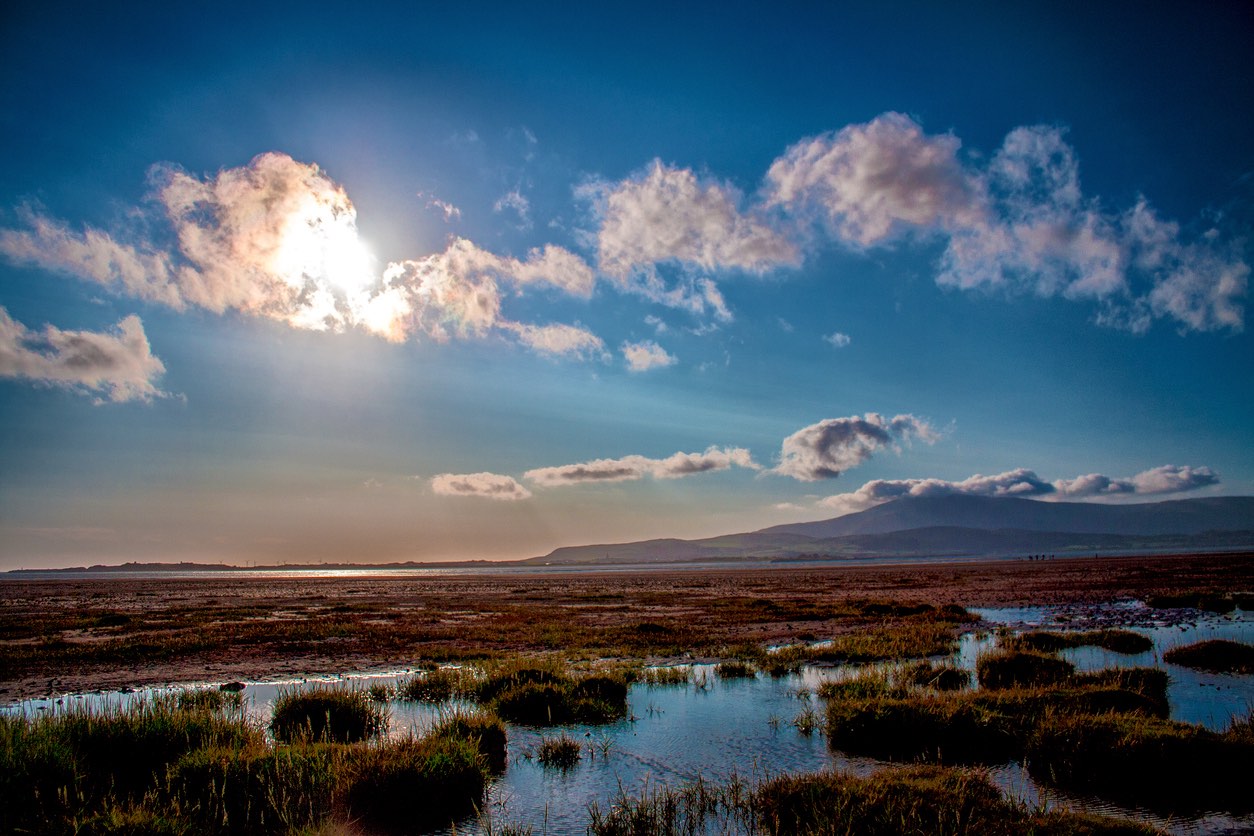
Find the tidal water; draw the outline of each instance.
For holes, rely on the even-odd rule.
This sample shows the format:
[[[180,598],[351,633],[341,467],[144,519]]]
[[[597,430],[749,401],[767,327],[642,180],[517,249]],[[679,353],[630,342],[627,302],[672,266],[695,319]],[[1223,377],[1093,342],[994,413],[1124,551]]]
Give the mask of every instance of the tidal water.
[[[820,729],[806,735],[794,722],[807,711],[821,712],[823,706],[814,693],[821,681],[849,676],[861,669],[848,666],[810,667],[789,677],[720,680],[709,665],[693,666],[691,683],[681,686],[635,685],[630,689],[628,718],[606,726],[578,725],[541,729],[509,725],[509,767],[493,784],[481,819],[458,823],[457,834],[487,834],[487,822],[531,824],[536,834],[585,834],[591,802],[607,810],[622,793],[636,797],[644,787],[679,787],[698,778],[717,782],[736,776],[749,782],[774,775],[839,768],[865,775],[885,765],[876,759],[849,757],[830,749]],[[979,611],[990,628],[964,635],[954,661],[971,670],[979,654],[995,645],[997,624],[1014,629],[1119,626],[1145,634],[1155,642],[1152,651],[1128,655],[1090,648],[1071,649],[1062,653],[1082,670],[1138,666],[1162,667],[1170,674],[1169,698],[1173,718],[1220,730],[1254,709],[1254,676],[1206,674],[1162,662],[1162,653],[1175,646],[1218,637],[1254,644],[1254,613],[1240,611],[1225,616],[1189,611],[1162,613],[1133,603],[1091,608],[1017,608]],[[1018,763],[991,768],[989,774],[1008,796],[1034,804],[1055,805],[1140,819],[1181,835],[1254,832],[1254,817],[1234,817],[1218,813],[1168,821],[1147,811],[1064,794],[1037,784]],[[246,710],[260,722],[266,722],[279,689],[316,681],[359,687],[394,683],[410,672],[397,672],[294,682],[249,683],[245,693]],[[170,689],[151,689],[125,694],[69,695],[14,704],[2,710],[33,712],[62,709],[74,705],[123,705]],[[568,771],[542,767],[533,756],[542,739],[565,733],[585,743],[581,761]],[[400,736],[426,731],[448,707],[393,702],[389,734]]]

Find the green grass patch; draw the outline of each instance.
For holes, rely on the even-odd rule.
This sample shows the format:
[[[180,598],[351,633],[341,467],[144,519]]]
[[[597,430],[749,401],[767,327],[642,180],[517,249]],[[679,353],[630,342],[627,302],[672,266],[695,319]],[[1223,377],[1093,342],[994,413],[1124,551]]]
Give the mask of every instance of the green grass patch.
[[[444,716],[431,731],[431,736],[442,737],[451,737],[470,741],[475,744],[492,772],[499,773],[504,771],[507,763],[507,734],[505,724],[497,715],[483,711],[459,711],[451,712]]]

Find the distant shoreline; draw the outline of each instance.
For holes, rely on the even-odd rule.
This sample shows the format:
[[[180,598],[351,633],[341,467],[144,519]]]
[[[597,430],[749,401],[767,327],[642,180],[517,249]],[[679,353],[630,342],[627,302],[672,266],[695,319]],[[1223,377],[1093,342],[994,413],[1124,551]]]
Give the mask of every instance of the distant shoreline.
[[[829,569],[846,567],[937,566],[979,563],[1068,561],[1094,559],[1117,559],[1141,556],[1159,558],[1194,556],[1250,555],[1250,548],[1217,547],[1187,550],[1120,550],[1033,555],[971,554],[852,556],[838,557],[829,555],[751,558],[695,558],[684,560],[538,563],[535,559],[496,561],[484,560],[435,562],[281,564],[266,566],[239,566],[228,564],[158,563],[133,563],[49,569],[15,569],[0,573],[4,580],[119,580],[206,579],[317,578],[386,576],[401,577],[479,575],[515,575],[656,573],[702,571],[728,571],[762,569]]]

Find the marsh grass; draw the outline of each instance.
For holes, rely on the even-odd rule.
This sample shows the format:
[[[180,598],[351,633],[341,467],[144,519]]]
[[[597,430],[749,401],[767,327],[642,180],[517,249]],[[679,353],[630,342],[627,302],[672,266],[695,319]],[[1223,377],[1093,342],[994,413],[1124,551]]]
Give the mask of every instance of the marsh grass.
[[[1046,654],[1015,650],[1001,650],[979,656],[976,665],[976,676],[981,687],[992,689],[1057,685],[1065,681],[1074,674],[1075,668],[1072,663]]]
[[[533,726],[548,726],[574,722],[596,724],[613,722],[626,716],[628,685],[622,673],[594,673],[580,675],[560,666],[532,667],[520,664],[490,672],[479,686],[476,695],[479,701],[506,720]]]
[[[881,771],[867,778],[834,772],[777,777],[752,786],[734,776],[722,785],[699,780],[677,788],[644,786],[635,796],[622,791],[604,811],[596,802],[590,806],[588,832],[594,836],[656,836],[660,834],[749,834],[753,836],[792,836],[796,834],[821,834],[825,836],[898,836],[902,834],[938,834],[950,836],[1140,836],[1156,833],[1152,828],[1115,819],[1060,811],[1048,812],[1005,799],[983,772],[916,766]]]
[[[441,703],[458,698],[469,698],[475,696],[482,680],[477,672],[471,668],[453,667],[445,667],[419,673],[399,683],[396,689],[397,698],[401,700],[428,703]]]
[[[241,693],[233,691],[225,691],[218,689],[185,689],[170,696],[178,710],[189,710],[218,711],[243,709],[243,698]]]
[[[1213,672],[1245,674],[1254,673],[1254,646],[1226,640],[1209,640],[1198,643],[1174,648],[1163,654],[1164,661],[1186,667]]]
[[[665,666],[663,667],[647,667],[642,669],[639,674],[638,681],[646,686],[679,686],[689,684],[692,680],[692,668],[688,666]]]
[[[313,742],[357,742],[380,736],[387,731],[388,715],[386,708],[378,704],[363,690],[318,686],[302,689],[280,690],[274,703],[272,717],[269,728],[277,740],[287,742],[301,740]]]
[[[1250,765],[1254,763],[1254,741],[1238,724],[1223,735],[1192,725],[1136,714],[1051,713],[1043,718],[1027,741],[1025,752],[1031,774],[1054,784],[1139,804],[1167,813],[1185,813],[1205,809],[1254,810],[1254,798],[1249,791]]]
[[[568,770],[576,766],[581,759],[582,748],[579,741],[565,734],[556,737],[542,738],[537,750],[536,756],[539,763],[545,767]]]
[[[897,675],[897,681],[903,684],[943,691],[956,691],[970,687],[972,677],[970,672],[951,664],[940,664],[922,661],[902,668]]]
[[[301,740],[291,745],[268,743],[260,728],[238,713],[179,707],[176,698],[98,711],[79,710],[30,717],[0,716],[0,808],[4,831],[59,834],[124,833],[305,833],[334,822],[361,821],[380,828],[444,825],[472,811],[481,798],[488,775],[484,741],[493,727],[491,720],[450,723],[422,739],[346,744]]]
[[[729,660],[718,663],[715,667],[715,672],[720,679],[744,679],[756,677],[757,669],[752,663],[740,660]]]
[[[1144,652],[1153,648],[1153,641],[1146,636],[1129,630],[1113,629],[1061,632],[1049,631],[1029,631],[1012,636],[1003,642],[1003,646],[1012,649],[1050,653],[1065,649],[1081,647],[1097,647],[1124,654],[1132,654]]]
[[[499,716],[486,711],[455,710],[445,714],[431,731],[431,736],[440,737],[448,737],[467,740],[475,744],[492,772],[500,773],[505,770],[507,763],[507,735],[506,726]]]

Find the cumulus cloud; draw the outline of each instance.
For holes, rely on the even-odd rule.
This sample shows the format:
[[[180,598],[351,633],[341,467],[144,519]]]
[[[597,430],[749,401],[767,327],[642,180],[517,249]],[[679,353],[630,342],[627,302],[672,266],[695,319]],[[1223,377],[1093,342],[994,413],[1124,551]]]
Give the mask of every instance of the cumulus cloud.
[[[848,346],[851,342],[851,337],[841,332],[834,332],[822,338],[827,342],[836,348],[843,348]]]
[[[720,448],[712,446],[701,453],[678,452],[667,457],[658,459],[635,455],[614,459],[600,459],[582,463],[534,469],[525,473],[524,478],[546,488],[582,483],[636,481],[648,477],[659,479],[673,479],[711,471],[726,470],[734,466],[755,470],[761,469],[753,460],[749,451],[743,448]]]
[[[1031,291],[1039,295],[1100,302],[1099,322],[1138,331],[1146,330],[1155,318],[1173,319],[1182,330],[1242,329],[1249,267],[1234,249],[1207,238],[1185,242],[1177,224],[1162,220],[1143,198],[1126,213],[1109,213],[1096,199],[1086,198],[1081,191],[1078,159],[1059,128],[1047,126],[1020,127],[1010,133],[982,176],[989,199],[989,212],[976,222],[957,226],[942,257],[938,283],[965,289],[981,287]]]
[[[128,295],[180,309],[193,305],[218,313],[233,311],[280,320],[297,328],[338,331],[357,326],[398,342],[422,333],[437,340],[495,334],[520,337],[523,344],[549,354],[591,354],[592,336],[587,334],[576,351],[573,330],[565,332],[565,350],[555,350],[562,341],[553,326],[531,326],[508,319],[502,313],[502,296],[534,286],[547,286],[576,297],[590,298],[597,277],[591,267],[574,253],[552,244],[531,250],[524,260],[491,253],[462,238],[453,239],[443,252],[389,264],[381,271],[357,232],[356,210],[345,191],[317,167],[274,152],[255,157],[250,163],[202,179],[170,165],[155,166],[150,175],[153,199],[173,232],[174,247],[163,249],[142,235],[132,244],[90,227],[78,232],[29,208],[19,212],[22,228],[0,230],[0,252],[15,261],[67,273]],[[457,214],[455,207],[432,200],[450,218]]]
[[[510,476],[484,472],[465,474],[440,474],[430,480],[432,490],[438,495],[485,498],[503,501],[517,501],[531,498],[531,492]]]
[[[963,289],[997,289],[1097,303],[1099,323],[1143,332],[1156,319],[1173,320],[1182,331],[1242,330],[1250,268],[1234,244],[1223,244],[1214,229],[1189,242],[1175,223],[1160,219],[1144,198],[1126,212],[1111,212],[1081,190],[1078,157],[1058,126],[1026,126],[1013,129],[986,165],[960,160],[961,143],[955,135],[926,135],[913,118],[890,112],[873,120],[796,143],[769,167],[763,189],[764,206],[777,208],[805,225],[817,223],[840,243],[862,249],[889,243],[911,233],[940,236],[947,244],[939,263],[938,284]]]
[[[741,196],[732,186],[700,180],[691,170],[666,166],[655,160],[642,175],[617,183],[604,194],[601,224],[597,239],[601,269],[611,276],[625,278],[636,268],[666,261],[682,262],[707,270],[732,268],[759,273],[799,260],[796,246],[764,222],[740,211]]]
[[[633,372],[641,372],[673,365],[677,362],[676,358],[655,342],[646,340],[634,343],[624,343],[621,348],[622,353],[627,362],[629,370]]]
[[[0,307],[0,377],[17,378],[97,394],[97,402],[149,401],[165,395],[154,382],[166,371],[161,361],[153,355],[140,319],[134,315],[124,318],[109,332],[65,331],[48,324],[42,331],[33,331],[11,318],[6,308]]]
[[[523,324],[514,324],[509,327],[516,332],[518,339],[522,344],[542,354],[554,356],[569,356],[585,358],[605,358],[607,354],[603,341],[588,330],[578,326],[562,324],[539,325]]]
[[[867,248],[907,230],[941,228],[973,222],[983,214],[979,182],[964,170],[957,157],[961,142],[953,135],[925,136],[919,124],[899,113],[886,113],[866,124],[850,125],[840,131],[800,141],[772,163],[766,175],[766,205],[783,207],[797,215],[821,219],[839,239]]]
[[[855,491],[819,499],[818,506],[845,514],[863,510],[900,497],[938,496],[959,494],[995,497],[1048,498],[1088,498],[1121,495],[1161,495],[1185,492],[1220,483],[1218,475],[1208,467],[1165,465],[1124,478],[1115,478],[1096,473],[1050,482],[1039,477],[1032,469],[1020,468],[993,475],[974,475],[958,482],[931,478],[868,481]]]
[[[772,471],[803,481],[816,481],[839,476],[844,471],[860,465],[881,449],[917,438],[931,444],[940,436],[927,421],[908,414],[898,415],[888,419],[877,413],[868,413],[862,416],[827,419],[800,429],[783,440],[779,465]]]

